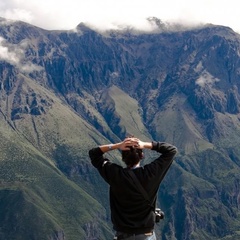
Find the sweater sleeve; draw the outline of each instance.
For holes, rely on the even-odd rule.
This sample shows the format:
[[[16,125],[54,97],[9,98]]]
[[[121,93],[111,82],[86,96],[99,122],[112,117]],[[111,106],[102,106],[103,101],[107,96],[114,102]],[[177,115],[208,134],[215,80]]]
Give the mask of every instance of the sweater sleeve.
[[[145,165],[145,168],[150,172],[154,174],[157,178],[161,182],[169,169],[173,161],[174,156],[177,154],[177,148],[174,146],[168,143],[164,142],[154,142],[156,141],[152,142],[152,150],[156,151],[156,152],[160,153],[160,156],[154,160],[154,161],[149,164]]]
[[[104,157],[104,154],[99,147],[96,148],[92,148],[89,152],[89,156],[92,164],[98,171],[103,178],[107,183],[110,183],[110,180],[109,175],[107,169],[108,168],[109,168],[113,165],[115,165],[110,162],[110,160]]]
[[[89,156],[92,164],[95,168],[99,169],[103,166],[104,166],[105,163],[109,162],[109,160],[103,157],[103,153],[99,147],[95,148],[92,148],[89,152]]]
[[[152,150],[154,150],[160,153],[161,153],[161,159],[164,159],[165,161],[172,160],[176,154],[177,152],[177,148],[174,146],[168,143],[164,142],[157,142],[153,141],[152,144],[153,145]]]

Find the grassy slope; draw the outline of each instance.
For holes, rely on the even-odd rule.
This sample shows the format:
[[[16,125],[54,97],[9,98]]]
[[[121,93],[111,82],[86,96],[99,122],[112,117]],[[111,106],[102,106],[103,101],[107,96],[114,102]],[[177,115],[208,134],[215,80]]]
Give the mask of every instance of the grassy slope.
[[[70,239],[78,239],[79,236],[84,236],[87,225],[93,223],[96,225],[104,219],[104,210],[99,203],[74,183],[68,180],[54,165],[50,163],[49,159],[44,158],[37,150],[29,149],[27,145],[22,141],[15,136],[16,145],[7,139],[2,137],[3,142],[7,147],[4,152],[5,156],[1,155],[0,167],[1,191],[1,207],[7,204],[7,208],[4,207],[4,213],[1,219],[4,227],[4,222],[8,222],[9,219],[14,219],[13,215],[20,216],[12,226],[12,231],[8,231],[11,225],[1,229],[1,234],[6,237],[11,232],[19,234],[23,237],[18,239],[27,239],[27,234],[33,234],[34,239],[41,239],[41,235],[45,236],[53,233],[53,229],[56,231],[64,231],[64,234]],[[39,223],[47,223],[44,225],[36,225],[34,230],[30,232],[25,229],[28,225],[32,225],[33,216],[31,212],[27,211],[28,207],[34,211]],[[15,200],[13,205],[9,203],[13,195]],[[26,211],[26,214],[21,213],[21,211]],[[101,217],[96,219],[96,215]],[[24,207],[19,207],[19,204]],[[102,222],[100,225],[104,225]]]
[[[99,177],[95,170],[89,165],[87,152],[89,148],[108,141],[77,115],[62,101],[51,92],[27,80],[25,84],[46,99],[50,96],[52,104],[45,114],[39,116],[23,115],[23,118],[14,122],[15,132],[2,118],[0,126],[1,140],[0,169],[1,189],[0,200],[3,206],[8,206],[7,210],[1,219],[2,223],[6,222],[8,214],[24,215],[24,219],[18,218],[19,227],[17,231],[33,234],[36,239],[43,234],[48,235],[53,234],[53,229],[61,233],[62,229],[67,237],[73,240],[85,235],[86,229],[90,229],[93,233],[107,239],[111,234],[111,229],[105,223],[105,211],[108,211],[107,186]],[[156,127],[157,140],[164,140],[175,143],[181,149],[185,146],[183,153],[180,152],[179,159],[164,182],[160,196],[162,206],[171,220],[177,224],[168,228],[173,232],[165,232],[165,235],[181,237],[181,229],[177,229],[183,219],[186,225],[193,226],[192,235],[210,236],[205,233],[208,229],[204,222],[211,222],[211,229],[217,229],[216,220],[219,215],[215,213],[221,205],[216,189],[220,185],[222,177],[227,180],[231,176],[239,177],[237,172],[233,173],[234,166],[229,158],[226,163],[230,168],[225,171],[221,171],[221,159],[218,154],[214,159],[216,163],[211,167],[213,152],[207,152],[214,147],[204,138],[200,127],[195,123],[194,118],[186,109],[178,107],[183,106],[184,98],[181,103],[173,97],[172,101],[166,105],[162,111],[156,114],[152,124]],[[113,85],[107,92],[107,100],[111,99],[114,104],[114,114],[118,116],[120,128],[126,127],[126,132],[132,133],[145,140],[150,139],[150,135],[142,122],[141,115],[141,109],[136,101]],[[39,222],[46,223],[40,227],[31,223],[32,217],[28,211],[23,209],[32,209]],[[18,200],[19,204],[23,204],[22,211],[17,204],[15,209],[10,209],[9,199],[13,196]],[[203,221],[201,229],[191,223],[200,219],[193,219],[194,212],[198,212]],[[19,226],[26,226],[30,223],[35,231],[28,232],[21,230]],[[219,183],[212,182],[216,176],[209,176],[208,169],[218,173]],[[70,165],[69,180],[58,168],[65,171]],[[224,224],[233,224],[235,220],[226,216]],[[101,117],[99,117],[106,132],[111,131]],[[2,237],[10,230],[6,227],[1,230]],[[120,154],[111,154],[112,159],[120,159]],[[231,179],[225,182],[225,187],[230,189]],[[166,229],[167,221],[158,227],[158,229]],[[228,206],[222,206],[225,217]],[[180,204],[186,208],[181,211],[177,208]],[[192,157],[196,150],[202,154]],[[151,153],[147,153],[147,157],[154,157]],[[94,114],[96,110],[88,108]],[[170,180],[174,174],[175,181]],[[96,227],[97,218],[100,224]],[[189,157],[181,157],[189,153]],[[206,172],[206,176],[202,176],[202,172]],[[185,187],[179,189],[180,184]],[[96,202],[90,195],[97,199]],[[204,158],[204,164],[200,163]],[[234,232],[238,224],[233,228]],[[102,228],[101,232],[95,232]],[[232,193],[227,193],[227,197]],[[217,234],[213,232],[213,236]]]
[[[116,86],[112,86],[108,91],[109,97],[114,101],[116,114],[117,113],[118,114],[120,118],[120,122],[119,124],[122,128],[125,127],[127,133],[132,134],[140,138],[146,139],[147,135],[148,136],[150,137],[148,131],[144,125],[142,121],[142,117],[141,114],[142,110],[137,101],[129,96]]]
[[[28,239],[28,233],[35,239],[47,239],[43,236],[55,235],[54,231],[61,235],[63,231],[66,238],[71,240],[82,238],[91,231],[100,236],[105,235],[109,236],[110,231],[105,224],[105,209],[82,188],[71,181],[58,169],[56,165],[57,159],[51,158],[56,147],[67,146],[71,147],[71,156],[77,161],[84,161],[89,163],[87,150],[96,143],[101,137],[92,127],[82,120],[70,109],[51,93],[44,89],[38,86],[31,86],[35,92],[40,93],[44,97],[51,96],[53,103],[47,113],[39,116],[33,116],[28,114],[22,115],[22,119],[18,120],[14,122],[14,129],[2,118],[0,121],[0,131],[1,137],[0,150],[0,185],[1,191],[0,195],[2,206],[7,206],[1,216],[1,225],[6,227],[1,228],[0,235],[8,239],[17,235],[21,239]],[[22,216],[17,218],[15,223],[4,225],[4,224],[17,216]],[[15,204],[10,204],[12,197],[15,199]],[[32,222],[35,214],[37,222]],[[25,229],[30,225],[31,231]],[[13,236],[8,236],[9,232],[12,232]],[[26,210],[31,208],[33,213]],[[94,134],[94,140],[90,137]],[[99,224],[102,230],[99,230]]]

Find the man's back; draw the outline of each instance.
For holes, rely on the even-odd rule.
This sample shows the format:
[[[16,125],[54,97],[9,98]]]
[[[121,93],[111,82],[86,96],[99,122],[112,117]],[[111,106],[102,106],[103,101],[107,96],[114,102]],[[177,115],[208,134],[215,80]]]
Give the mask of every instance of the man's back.
[[[156,205],[157,193],[159,186],[170,166],[177,151],[176,147],[167,143],[154,142],[150,143],[145,143],[146,148],[159,152],[161,155],[151,163],[144,166],[145,167],[129,168],[124,168],[111,162],[102,156],[107,150],[106,144],[101,147],[91,149],[89,153],[92,163],[98,170],[101,175],[110,186],[110,197],[111,217],[113,224],[113,229],[119,232],[134,234],[144,234],[153,231],[155,222],[154,206]],[[129,171],[133,171],[143,187],[147,192],[152,203],[152,207],[135,185]],[[139,140],[141,145],[144,143]]]

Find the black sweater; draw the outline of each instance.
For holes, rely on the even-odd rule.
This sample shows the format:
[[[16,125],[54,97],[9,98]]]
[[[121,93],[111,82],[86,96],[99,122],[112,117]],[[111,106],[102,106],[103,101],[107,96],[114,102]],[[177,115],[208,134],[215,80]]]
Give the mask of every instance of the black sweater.
[[[114,230],[129,233],[144,233],[153,230],[155,221],[152,209],[139,190],[134,184],[131,177],[128,172],[129,170],[111,162],[103,156],[103,153],[99,147],[90,150],[89,155],[93,166],[97,168],[99,172],[104,179],[110,186],[110,199],[111,217]],[[172,163],[174,157],[177,152],[177,148],[175,146],[162,142],[153,142],[152,150],[154,150],[162,154],[159,157],[149,164],[147,164],[143,167],[130,170],[135,173],[140,182],[147,192],[151,201],[152,200],[154,207],[156,203],[157,193],[160,184]]]

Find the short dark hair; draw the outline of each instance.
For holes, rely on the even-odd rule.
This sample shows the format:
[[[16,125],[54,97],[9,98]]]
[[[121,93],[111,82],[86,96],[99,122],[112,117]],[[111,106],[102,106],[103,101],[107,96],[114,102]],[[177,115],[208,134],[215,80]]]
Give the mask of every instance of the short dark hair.
[[[143,157],[143,153],[142,149],[138,149],[133,147],[129,147],[129,150],[123,150],[122,153],[122,158],[123,162],[127,165],[127,167],[131,168],[132,167],[138,163],[140,162],[140,161]]]

